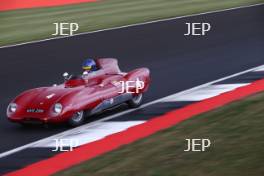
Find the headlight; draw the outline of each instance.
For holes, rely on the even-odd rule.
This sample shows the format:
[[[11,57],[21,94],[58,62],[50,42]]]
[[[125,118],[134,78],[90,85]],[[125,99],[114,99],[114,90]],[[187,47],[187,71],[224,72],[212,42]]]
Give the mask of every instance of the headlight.
[[[17,104],[13,103],[10,103],[9,107],[9,111],[14,113],[17,109]]]
[[[54,106],[54,112],[57,113],[61,113],[62,109],[62,105],[60,103],[56,103]]]

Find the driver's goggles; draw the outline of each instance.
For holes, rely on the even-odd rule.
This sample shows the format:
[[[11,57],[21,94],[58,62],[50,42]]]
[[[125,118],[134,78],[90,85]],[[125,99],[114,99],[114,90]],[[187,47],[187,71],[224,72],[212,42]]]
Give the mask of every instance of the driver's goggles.
[[[83,69],[86,70],[91,70],[92,67],[90,66],[84,66]]]

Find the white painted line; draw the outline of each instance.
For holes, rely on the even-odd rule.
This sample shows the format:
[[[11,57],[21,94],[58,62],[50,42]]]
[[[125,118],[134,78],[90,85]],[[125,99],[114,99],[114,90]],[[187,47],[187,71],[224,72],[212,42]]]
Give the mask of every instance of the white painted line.
[[[201,88],[181,95],[178,95],[172,96],[162,101],[162,102],[166,102],[183,101],[199,101],[219,95],[223,93],[228,92],[237,88],[240,87],[248,85],[250,83],[246,83],[244,84],[225,84],[213,85],[209,85],[206,87]]]
[[[40,142],[33,146],[31,147],[39,147],[43,148],[50,147],[55,148],[56,146],[56,141],[54,140],[66,139],[68,140],[68,144],[67,141],[63,143],[63,147],[70,147],[72,146],[70,145],[75,145],[71,147],[75,147],[85,144],[98,140],[99,140],[109,135],[123,131],[133,126],[141,124],[145,122],[146,121],[124,121],[120,122],[100,122],[91,126],[83,126],[79,129],[70,134],[58,135],[52,136],[54,137]],[[70,143],[71,139],[73,141],[77,141],[77,145],[74,144],[76,143]]]
[[[255,67],[238,73],[228,76],[209,82],[192,88],[184,91],[179,92],[169,96],[159,99],[153,101],[145,104],[138,108],[128,110],[112,115],[96,121],[86,124],[83,125],[79,127],[65,131],[61,133],[42,139],[13,149],[2,153],[0,154],[0,158],[2,158],[12,154],[31,147],[37,144],[50,139],[54,139],[54,136],[60,136],[64,135],[71,134],[75,133],[75,131],[79,131],[81,129],[85,126],[87,127],[92,126],[95,124],[105,121],[115,118],[119,116],[124,115],[137,110],[151,105],[160,102],[162,102],[170,97],[178,96],[197,90],[201,88],[206,87],[213,84],[241,75],[246,73],[251,72],[258,69],[262,67],[264,67],[264,65],[260,65],[262,66]]]
[[[259,68],[255,70],[253,71],[255,72],[259,72],[264,71],[264,66],[263,66]]]
[[[89,32],[85,32],[77,34],[70,36],[63,36],[54,38],[50,38],[41,40],[26,42],[21,43],[17,44],[4,46],[0,46],[0,49],[14,47],[23,45],[32,44],[49,41],[52,40],[56,40],[65,38],[76,37],[76,36],[92,34],[107,31],[116,30],[126,28],[133,27],[150,24],[156,23],[163,22],[180,19],[190,17],[204,15],[208,14],[217,13],[228,11],[241,9],[253,7],[257,6],[264,5],[264,3],[257,3],[259,4],[247,5],[249,6],[244,6],[229,8],[221,10],[217,10],[200,13],[188,15],[181,16],[169,18],[164,19],[156,20],[145,22],[133,24],[116,27],[103,29]]]

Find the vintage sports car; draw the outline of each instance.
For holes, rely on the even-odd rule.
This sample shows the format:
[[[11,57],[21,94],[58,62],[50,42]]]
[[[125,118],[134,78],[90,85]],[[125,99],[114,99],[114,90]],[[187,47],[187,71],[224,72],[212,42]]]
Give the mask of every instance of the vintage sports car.
[[[99,113],[103,111],[121,104],[127,103],[132,109],[141,105],[144,92],[146,92],[149,86],[150,80],[150,71],[146,68],[139,68],[126,73],[120,71],[117,60],[110,58],[105,58],[103,59],[97,59],[96,62],[99,69],[96,71],[89,73],[85,72],[81,75],[75,76],[64,73],[63,75],[65,80],[63,84],[46,87],[37,88],[25,91],[15,98],[9,105],[7,109],[7,116],[10,121],[22,124],[37,123],[57,123],[68,122],[70,125],[75,126],[81,125],[88,116]]]

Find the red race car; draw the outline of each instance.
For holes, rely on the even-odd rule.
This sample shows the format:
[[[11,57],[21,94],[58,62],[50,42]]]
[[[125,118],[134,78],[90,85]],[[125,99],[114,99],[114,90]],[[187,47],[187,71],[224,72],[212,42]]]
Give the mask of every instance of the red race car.
[[[105,59],[97,59],[96,62],[99,69],[96,71],[89,73],[85,72],[81,75],[75,76],[65,73],[63,74],[65,81],[63,84],[46,87],[37,88],[26,91],[17,96],[9,105],[7,109],[7,116],[10,121],[22,124],[35,123],[55,123],[68,122],[71,126],[76,126],[80,125],[84,122],[85,118],[121,104],[126,103],[132,108],[140,106],[142,102],[144,92],[146,92],[149,86],[150,80],[150,71],[146,68],[139,68],[127,73],[121,72],[116,59],[107,58]]]

